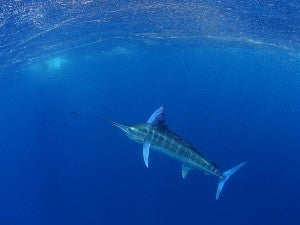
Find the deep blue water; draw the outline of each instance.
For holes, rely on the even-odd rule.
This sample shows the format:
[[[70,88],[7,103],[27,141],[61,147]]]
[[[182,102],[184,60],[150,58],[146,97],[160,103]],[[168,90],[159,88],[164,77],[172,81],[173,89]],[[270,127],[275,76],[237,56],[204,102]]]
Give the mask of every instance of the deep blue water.
[[[35,29],[14,23],[19,17],[5,17],[9,11],[2,11],[0,34],[4,38],[0,43],[1,74],[0,81],[0,224],[74,224],[104,225],[125,224],[137,225],[194,224],[252,224],[300,224],[299,214],[300,186],[300,64],[297,22],[292,23],[297,16],[299,2],[271,2],[269,6],[276,11],[261,11],[265,6],[252,7],[255,2],[240,4],[205,1],[183,1],[185,8],[176,7],[177,1],[168,1],[166,19],[160,20],[165,9],[163,3],[136,2],[132,5],[123,2],[120,6],[134,7],[137,13],[130,17],[131,9],[121,17],[113,4],[104,6],[108,13],[116,13],[115,17],[103,13],[101,6],[96,3],[90,8],[74,7],[82,17],[75,17],[81,25],[65,22],[54,27],[50,19],[60,15],[66,22],[74,10],[68,1],[62,6],[60,1],[53,1],[54,7],[61,6],[60,10],[49,10],[44,3],[27,1],[31,3]],[[210,160],[217,163],[222,171],[229,169],[244,161],[249,163],[228,180],[218,201],[214,198],[218,182],[215,177],[205,175],[199,171],[192,171],[185,181],[181,178],[181,163],[154,151],[150,152],[149,169],[145,167],[142,155],[142,145],[132,142],[118,130],[97,116],[102,115],[122,123],[131,124],[146,122],[149,116],[161,105],[165,105],[167,126],[190,142]],[[200,18],[214,16],[224,9],[228,16],[230,6],[233,15],[222,29],[210,20],[197,25],[183,14],[192,12]],[[23,1],[3,4],[1,9],[14,8],[15,15],[26,12],[28,6]],[[95,31],[94,19],[103,17],[110,21]],[[197,14],[201,7],[199,2],[206,7],[215,6],[212,14]],[[247,32],[245,24],[238,37],[237,25],[251,22],[255,21]],[[134,19],[143,15],[145,9],[152,16],[142,21]],[[46,29],[46,22],[38,17],[42,11],[52,28]],[[85,17],[80,13],[93,8],[94,14]],[[199,37],[193,33],[200,27],[204,29]],[[193,28],[184,36],[187,23]],[[263,15],[262,24],[256,15]],[[78,1],[86,7],[91,3]],[[102,38],[101,45],[96,41]],[[165,24],[162,28],[158,22]],[[34,6],[41,4],[40,9]]]

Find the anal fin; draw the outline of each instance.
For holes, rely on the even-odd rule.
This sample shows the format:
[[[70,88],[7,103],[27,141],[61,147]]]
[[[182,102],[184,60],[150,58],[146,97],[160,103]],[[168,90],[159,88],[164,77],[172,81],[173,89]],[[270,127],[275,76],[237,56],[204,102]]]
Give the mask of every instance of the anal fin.
[[[184,180],[192,169],[191,167],[184,164],[182,166],[182,176]]]

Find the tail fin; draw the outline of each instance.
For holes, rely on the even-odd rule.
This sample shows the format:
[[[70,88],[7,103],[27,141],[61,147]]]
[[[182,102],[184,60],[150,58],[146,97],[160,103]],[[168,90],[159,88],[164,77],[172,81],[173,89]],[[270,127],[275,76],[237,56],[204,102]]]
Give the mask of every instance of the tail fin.
[[[242,166],[246,164],[248,162],[244,162],[235,167],[229,170],[224,172],[223,174],[223,178],[220,179],[218,186],[216,196],[217,201],[218,199],[220,194],[225,183],[229,178],[229,177],[242,167]]]

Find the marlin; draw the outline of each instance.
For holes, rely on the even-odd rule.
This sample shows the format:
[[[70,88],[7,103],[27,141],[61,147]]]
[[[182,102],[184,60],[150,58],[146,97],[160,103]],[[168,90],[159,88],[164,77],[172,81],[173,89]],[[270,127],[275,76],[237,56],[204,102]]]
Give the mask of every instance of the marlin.
[[[165,110],[163,106],[160,106],[150,117],[146,123],[139,124],[131,126],[122,124],[106,119],[114,125],[122,130],[128,137],[136,142],[143,144],[143,156],[146,167],[149,168],[149,154],[150,148],[164,153],[169,156],[178,160],[182,163],[182,176],[184,180],[192,169],[196,169],[202,171],[207,175],[213,175],[219,179],[216,195],[216,199],[218,200],[223,187],[225,183],[233,173],[234,173],[247,163],[244,162],[233,168],[225,172],[221,172],[216,164],[208,160],[189,143],[176,134],[168,128],[165,122]]]

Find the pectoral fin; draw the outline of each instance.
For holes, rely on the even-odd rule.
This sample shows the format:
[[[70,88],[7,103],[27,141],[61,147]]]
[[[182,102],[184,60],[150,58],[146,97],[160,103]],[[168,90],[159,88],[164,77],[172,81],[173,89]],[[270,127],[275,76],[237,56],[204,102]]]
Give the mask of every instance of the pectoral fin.
[[[149,151],[151,144],[147,142],[145,142],[143,146],[143,156],[146,167],[148,168]]]
[[[186,177],[192,169],[191,167],[184,164],[182,166],[182,176],[184,180]]]

